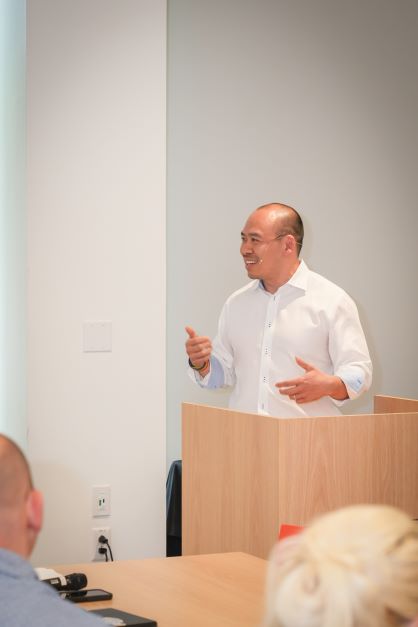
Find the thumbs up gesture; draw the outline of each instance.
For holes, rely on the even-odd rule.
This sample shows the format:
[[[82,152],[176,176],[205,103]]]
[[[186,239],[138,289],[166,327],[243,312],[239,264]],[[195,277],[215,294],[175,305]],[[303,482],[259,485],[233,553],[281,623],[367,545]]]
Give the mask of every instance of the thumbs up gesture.
[[[187,354],[192,364],[197,368],[199,368],[209,361],[212,350],[212,344],[209,337],[197,335],[195,331],[192,327],[186,326],[185,328],[188,335],[188,338],[185,344]]]

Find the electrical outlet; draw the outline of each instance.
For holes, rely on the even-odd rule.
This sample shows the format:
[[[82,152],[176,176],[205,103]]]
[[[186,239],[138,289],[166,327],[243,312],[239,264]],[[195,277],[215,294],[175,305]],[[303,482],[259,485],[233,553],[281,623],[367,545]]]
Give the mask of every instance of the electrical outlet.
[[[97,550],[102,546],[107,546],[105,545],[100,545],[98,540],[101,535],[104,535],[108,540],[111,546],[111,527],[96,527],[92,529],[92,561],[106,561],[105,556],[100,554]],[[110,559],[109,550],[108,552],[109,557]]]

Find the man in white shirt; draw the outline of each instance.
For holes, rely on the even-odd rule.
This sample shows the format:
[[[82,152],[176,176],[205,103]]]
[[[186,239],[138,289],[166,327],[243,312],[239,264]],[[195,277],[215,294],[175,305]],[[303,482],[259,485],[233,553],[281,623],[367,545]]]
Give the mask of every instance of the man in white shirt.
[[[191,375],[201,387],[214,388],[231,386],[230,408],[279,417],[333,415],[340,413],[338,407],[347,399],[356,398],[371,386],[372,365],[355,303],[341,288],[309,269],[299,256],[303,241],[303,224],[298,212],[286,205],[272,203],[258,208],[249,217],[241,234],[242,241],[240,250],[248,275],[253,281],[230,296],[223,308],[219,321],[218,333],[212,345],[210,338],[198,335],[192,327],[185,327],[188,334],[186,345]]]

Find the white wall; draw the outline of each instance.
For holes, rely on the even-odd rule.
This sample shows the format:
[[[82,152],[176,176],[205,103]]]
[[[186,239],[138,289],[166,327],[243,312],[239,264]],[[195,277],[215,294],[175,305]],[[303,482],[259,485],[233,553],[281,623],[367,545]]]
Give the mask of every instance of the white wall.
[[[0,431],[17,441],[22,447],[26,447],[26,240],[25,175],[25,63],[26,41],[26,4],[24,0],[1,0],[0,5]]]
[[[28,359],[29,451],[36,482],[46,496],[45,528],[32,560],[37,564],[90,560],[92,526],[111,525],[113,551],[116,558],[134,558],[165,554],[165,140],[166,8],[163,0],[28,0],[28,178],[29,354]],[[113,351],[108,353],[82,353],[82,322],[109,319],[113,324]],[[110,519],[91,519],[91,485],[111,484],[112,512]]]
[[[310,266],[345,288],[357,302],[373,358],[375,371],[373,389],[363,400],[347,405],[347,412],[370,411],[373,392],[418,397],[416,370],[418,302],[416,290],[418,199],[418,127],[415,120],[418,109],[418,37],[418,3],[414,0],[248,0],[169,0],[168,109],[167,266],[168,270],[167,461],[181,456],[180,403],[185,400],[223,405],[227,400],[225,394],[203,393],[185,377],[184,324],[190,324],[203,334],[214,335],[221,306],[227,295],[248,281],[239,257],[239,234],[247,215],[258,205],[278,200],[300,208],[307,228],[303,256]]]

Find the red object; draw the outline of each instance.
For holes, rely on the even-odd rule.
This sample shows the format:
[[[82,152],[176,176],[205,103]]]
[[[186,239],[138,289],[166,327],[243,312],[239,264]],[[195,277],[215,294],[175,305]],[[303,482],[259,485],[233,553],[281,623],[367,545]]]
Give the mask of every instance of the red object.
[[[279,531],[278,539],[281,540],[285,538],[293,535],[297,535],[299,533],[303,530],[302,526],[286,524],[282,524]]]

